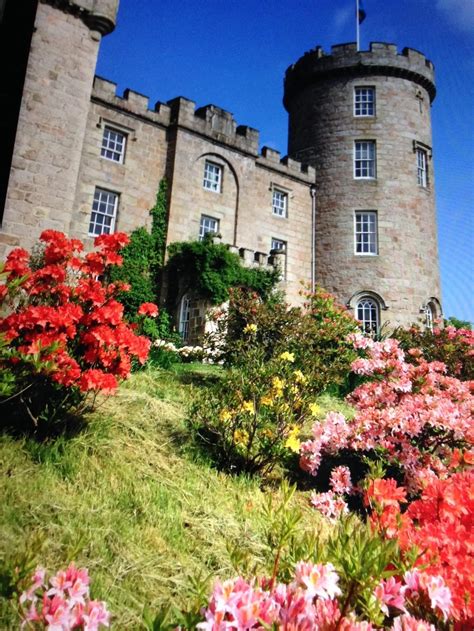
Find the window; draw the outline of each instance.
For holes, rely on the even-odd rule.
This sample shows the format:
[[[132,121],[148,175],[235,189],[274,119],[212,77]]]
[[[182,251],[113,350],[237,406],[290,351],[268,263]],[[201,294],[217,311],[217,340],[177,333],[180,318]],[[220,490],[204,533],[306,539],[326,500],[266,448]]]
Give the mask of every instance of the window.
[[[277,189],[273,189],[272,200],[272,206],[273,214],[280,217],[287,218],[288,198],[287,193]]]
[[[205,164],[203,184],[203,187],[208,190],[215,192],[220,192],[221,188],[221,182],[222,170],[221,166],[209,161],[206,161]]]
[[[354,90],[354,116],[365,117],[375,115],[375,87],[356,87]]]
[[[186,295],[182,298],[181,302],[179,320],[178,329],[183,341],[187,341],[189,337],[190,306],[191,301],[189,297]]]
[[[117,213],[118,203],[118,194],[98,188],[96,187],[93,200],[91,218],[89,228],[89,235],[96,236],[103,234],[109,234],[114,231]]]
[[[369,297],[365,296],[358,301],[356,308],[356,317],[359,321],[362,329],[365,333],[376,334],[379,328],[379,306],[375,300]]]
[[[378,254],[377,233],[377,211],[357,211],[355,214],[355,254],[367,254],[374,255]]]
[[[286,252],[286,242],[282,240],[274,238],[272,238],[271,241],[271,250],[281,251]]]
[[[434,311],[433,307],[431,303],[428,303],[425,308],[425,325],[426,329],[432,332],[433,331],[434,315]]]
[[[125,154],[126,136],[125,134],[115,129],[105,126],[103,134],[101,152],[101,156],[113,161],[120,163],[123,163]]]
[[[376,158],[375,141],[355,141],[354,150],[354,177],[360,179],[374,179],[376,176]]]
[[[205,235],[210,233],[213,234],[218,234],[219,230],[219,220],[209,216],[201,215],[199,233],[199,240],[202,241]]]
[[[418,185],[422,187],[427,187],[428,178],[427,177],[427,153],[424,149],[416,148],[417,166],[417,175]]]

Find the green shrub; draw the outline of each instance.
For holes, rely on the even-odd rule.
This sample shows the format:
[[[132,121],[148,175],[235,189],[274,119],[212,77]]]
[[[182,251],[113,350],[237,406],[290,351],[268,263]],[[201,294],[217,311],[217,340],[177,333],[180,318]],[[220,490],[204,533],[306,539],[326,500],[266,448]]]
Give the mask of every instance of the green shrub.
[[[246,329],[250,325],[256,328],[252,343],[261,353],[264,360],[269,361],[286,351],[293,353],[295,357],[294,368],[302,371],[307,377],[311,397],[319,394],[329,387],[339,386],[345,382],[349,373],[351,362],[356,356],[351,342],[346,339],[348,335],[358,330],[356,321],[344,308],[336,304],[335,298],[318,287],[315,292],[305,294],[306,300],[303,307],[289,307],[277,297],[263,303],[256,294],[237,290],[232,292],[228,313],[218,321],[218,331],[208,337],[208,344],[220,347],[225,366],[245,367],[248,355],[244,352],[248,345]]]

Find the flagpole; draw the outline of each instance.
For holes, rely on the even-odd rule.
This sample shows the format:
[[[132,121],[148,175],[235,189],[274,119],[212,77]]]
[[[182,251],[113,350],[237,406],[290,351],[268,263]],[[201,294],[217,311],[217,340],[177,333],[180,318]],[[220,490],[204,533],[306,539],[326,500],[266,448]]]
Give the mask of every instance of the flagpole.
[[[357,51],[361,50],[360,49],[360,34],[359,13],[359,0],[356,0],[356,41]]]

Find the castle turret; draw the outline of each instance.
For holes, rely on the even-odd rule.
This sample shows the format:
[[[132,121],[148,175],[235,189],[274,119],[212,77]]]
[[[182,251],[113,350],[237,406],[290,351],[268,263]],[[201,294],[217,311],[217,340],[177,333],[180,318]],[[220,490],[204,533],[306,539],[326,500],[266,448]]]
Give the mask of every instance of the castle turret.
[[[0,255],[13,245],[29,247],[42,229],[51,228],[68,232],[72,214],[94,74],[101,37],[114,29],[118,0],[27,0],[34,18],[34,28],[25,71],[22,100],[18,118],[5,206],[0,233]],[[3,20],[6,25],[18,0],[7,0]]]
[[[286,71],[284,103],[289,115],[289,155],[316,167],[316,280],[351,308],[367,330],[373,330],[388,321],[392,325],[408,325],[423,316],[428,325],[441,314],[434,190],[430,109],[436,93],[433,64],[415,49],[405,49],[399,55],[394,44],[372,43],[369,51],[357,51],[355,44],[333,46],[330,56],[319,47],[307,53]]]

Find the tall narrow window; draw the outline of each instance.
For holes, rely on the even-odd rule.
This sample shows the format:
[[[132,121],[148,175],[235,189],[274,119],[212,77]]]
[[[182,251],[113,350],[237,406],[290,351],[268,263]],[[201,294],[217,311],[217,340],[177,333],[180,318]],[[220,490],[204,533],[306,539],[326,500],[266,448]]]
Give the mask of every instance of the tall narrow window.
[[[219,220],[209,216],[205,215],[201,215],[199,233],[199,240],[202,241],[205,235],[209,233],[214,234],[218,234],[219,230]]]
[[[203,187],[208,190],[215,192],[221,192],[222,166],[206,160],[204,170]]]
[[[357,179],[374,179],[376,176],[376,156],[375,141],[355,141],[354,146],[354,177]]]
[[[355,254],[365,254],[374,255],[378,254],[377,231],[377,211],[357,211],[355,214]]]
[[[287,218],[288,198],[287,193],[282,191],[278,189],[273,189],[272,200],[272,204],[273,214],[283,218]]]
[[[354,116],[363,117],[375,116],[375,87],[356,87],[354,90]]]
[[[109,234],[114,231],[117,213],[118,203],[118,195],[119,194],[96,187],[92,206],[92,210],[89,228],[89,235],[96,236],[103,234]]]
[[[417,175],[418,185],[422,187],[427,187],[428,180],[427,173],[427,153],[424,149],[416,148],[417,166]]]
[[[379,329],[379,306],[376,301],[372,298],[365,296],[358,301],[356,308],[356,316],[360,323],[361,328],[365,333],[376,334]]]
[[[120,163],[123,163],[125,154],[126,136],[124,133],[110,127],[106,126],[103,134],[101,150],[101,156],[113,161]]]
[[[190,298],[186,295],[182,298],[181,302],[179,319],[178,330],[182,337],[183,341],[187,341],[189,337],[190,306]]]

